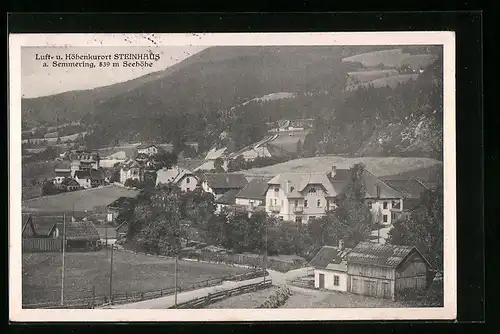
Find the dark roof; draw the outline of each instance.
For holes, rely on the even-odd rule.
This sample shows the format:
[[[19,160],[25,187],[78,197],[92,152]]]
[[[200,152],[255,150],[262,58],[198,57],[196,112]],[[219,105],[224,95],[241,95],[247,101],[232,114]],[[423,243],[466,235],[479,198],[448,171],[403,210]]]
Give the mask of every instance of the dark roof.
[[[319,251],[309,263],[308,267],[309,266],[319,269],[324,269],[330,264],[340,264],[344,259],[350,250],[349,248],[341,250],[337,247],[325,245]]]
[[[80,186],[80,185],[75,179],[68,177],[67,177],[62,181],[62,185],[69,186]]]
[[[365,197],[370,198],[379,198],[383,199],[398,198],[403,198],[402,194],[392,188],[383,181],[378,178],[371,173],[366,170],[364,170],[361,176],[363,182],[366,190],[366,194]],[[379,188],[381,192],[377,193],[377,188]]]
[[[370,242],[360,242],[347,256],[347,262],[350,263],[362,264],[386,267],[394,268],[398,267],[411,252],[414,251],[418,252],[421,257],[428,263],[421,253],[413,246],[406,246],[374,243]]]
[[[82,221],[78,222],[66,222],[65,230],[66,234],[66,240],[80,240],[95,241],[100,240],[100,236],[96,228],[92,222],[86,221]],[[56,224],[62,236],[64,229],[63,224]]]
[[[268,182],[270,178],[264,179],[254,179],[249,182],[244,188],[240,190],[236,197],[239,198],[263,200],[265,199],[267,189],[268,189]]]
[[[208,184],[211,188],[234,189],[240,189],[247,185],[248,181],[243,174],[233,173],[204,173],[204,177]]]
[[[421,202],[419,198],[417,199],[410,198],[408,199],[404,199],[403,204],[403,210],[407,210],[411,211],[415,209],[421,205]]]
[[[231,189],[225,193],[214,202],[220,204],[225,204],[230,205],[235,203],[235,198],[239,191],[239,189]]]
[[[63,216],[31,216],[31,220],[34,231],[36,236],[48,236],[56,224],[63,223]],[[23,218],[23,233],[26,228],[30,228],[29,221],[29,215],[25,216],[23,213],[25,220]],[[67,217],[67,221],[71,218]]]
[[[336,169],[335,174],[332,178],[331,175],[331,171],[330,174],[329,174],[332,181],[336,182],[349,182],[352,178],[352,171],[349,169]]]
[[[89,170],[79,170],[75,172],[75,177],[78,177],[80,179],[85,178],[89,178],[91,174]]]
[[[134,198],[126,197],[120,197],[113,202],[107,205],[108,208],[131,208],[134,204],[135,200]]]
[[[406,180],[394,180],[384,179],[384,182],[392,188],[402,194],[404,198],[412,199],[416,199],[420,198],[421,194],[427,189],[424,185],[416,180],[412,179]]]

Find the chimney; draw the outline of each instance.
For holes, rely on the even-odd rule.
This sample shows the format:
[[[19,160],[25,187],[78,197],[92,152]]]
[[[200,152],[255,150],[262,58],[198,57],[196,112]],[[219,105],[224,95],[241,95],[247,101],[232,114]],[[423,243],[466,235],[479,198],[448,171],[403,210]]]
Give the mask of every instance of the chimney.
[[[340,239],[338,243],[338,249],[342,251],[344,247],[344,243],[343,239]]]
[[[331,177],[333,178],[336,174],[337,166],[333,165],[335,166],[332,166]]]

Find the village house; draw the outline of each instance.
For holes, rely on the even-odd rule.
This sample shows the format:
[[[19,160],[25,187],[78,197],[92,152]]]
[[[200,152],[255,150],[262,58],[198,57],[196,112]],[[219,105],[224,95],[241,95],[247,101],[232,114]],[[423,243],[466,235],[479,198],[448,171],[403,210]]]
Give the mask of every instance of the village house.
[[[360,294],[373,297],[396,300],[399,293],[409,289],[414,290],[427,289],[428,273],[430,269],[430,264],[424,257],[415,247],[407,246],[401,246],[386,244],[377,244],[369,242],[361,242],[349,252],[346,257],[347,263],[347,271],[350,280],[349,284],[350,286],[349,291],[356,294]]]
[[[342,193],[351,180],[353,171],[349,165],[333,166],[331,171],[327,173],[281,173],[269,181],[266,196],[266,212],[287,221],[304,222],[324,215],[335,208],[338,196]],[[365,202],[372,214],[373,221],[385,225],[390,225],[393,221],[403,210],[404,196],[398,191],[389,186],[385,181],[381,180],[365,169],[359,176],[365,187]]]
[[[70,177],[66,177],[62,182],[61,185],[65,190],[69,192],[72,191],[81,190],[82,188],[82,186],[74,179]]]
[[[56,224],[63,223],[63,217],[57,216],[34,216],[27,214],[23,214],[22,238],[56,238],[60,236],[59,231]]]
[[[97,187],[105,184],[104,176],[101,170],[89,169],[91,170],[80,170],[76,171],[73,178],[77,181],[80,186],[86,189],[91,188]]]
[[[124,221],[129,218],[132,213],[135,206],[135,198],[127,197],[122,196],[117,199],[111,203],[107,205],[106,210],[106,222],[111,224],[118,225]]]
[[[233,208],[235,204],[236,195],[239,193],[240,189],[230,189],[215,200],[216,210],[215,208],[215,213],[219,213],[225,208]]]
[[[347,271],[347,266],[346,255],[352,250],[343,247],[343,241],[340,239],[338,247],[325,245],[320,250],[310,262],[308,266],[314,268],[314,287],[318,289],[325,289],[345,292],[349,291],[349,284],[350,282]]]
[[[402,179],[398,180],[388,179],[383,179],[383,181],[393,189],[397,191],[402,195],[403,199],[401,203],[403,207],[399,206],[391,206],[391,223],[397,219],[407,219],[411,216],[411,212],[419,206],[421,202],[421,195],[429,189],[424,183],[416,179],[411,178],[409,179]]]
[[[242,189],[236,194],[235,201],[235,206],[242,206],[248,211],[254,211],[256,208],[264,206],[266,197],[266,190],[267,192],[269,178],[257,178],[252,180]]]
[[[140,154],[144,154],[148,156],[153,156],[157,154],[158,154],[159,151],[157,146],[153,144],[144,144],[146,145],[141,145],[137,146],[137,153]]]
[[[267,182],[268,186],[266,193],[266,212],[271,215],[276,216],[285,221],[294,221],[298,223],[305,223],[312,219],[325,215],[328,211],[334,207],[335,198],[340,193],[333,186],[326,173],[281,173]]]
[[[61,161],[56,164],[54,168],[55,177],[54,178],[54,183],[57,184],[61,184],[64,180],[65,178],[69,178],[73,177],[74,173],[72,173],[71,164],[70,162],[66,161]]]
[[[144,170],[142,166],[137,162],[134,160],[129,159],[127,160],[121,164],[120,169],[120,183],[125,184],[126,181],[130,179],[135,180],[142,182],[144,179]]]
[[[201,183],[202,188],[205,192],[212,193],[216,199],[217,199],[230,190],[241,190],[246,186],[248,182],[243,174],[235,173],[205,173],[202,178]]]
[[[156,173],[156,186],[169,184],[177,186],[183,191],[190,191],[195,190],[198,183],[198,179],[193,173],[186,169],[174,166],[168,169],[166,168],[159,169]]]

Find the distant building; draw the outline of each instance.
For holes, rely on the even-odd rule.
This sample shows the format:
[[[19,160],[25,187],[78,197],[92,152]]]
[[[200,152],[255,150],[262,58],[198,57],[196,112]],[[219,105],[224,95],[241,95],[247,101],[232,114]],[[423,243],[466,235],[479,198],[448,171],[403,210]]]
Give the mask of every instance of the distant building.
[[[387,244],[376,244],[369,242],[361,242],[346,255],[347,265],[347,270],[350,280],[350,292],[373,297],[396,300],[400,292],[407,290],[422,290],[427,288],[427,278],[430,267],[429,263],[419,251],[415,247],[407,246],[399,246]]]
[[[102,171],[93,169],[89,169],[91,170],[80,170],[76,171],[74,175],[74,179],[77,181],[80,186],[86,189],[89,188],[97,187],[101,185],[104,185],[105,180]]]
[[[156,182],[156,187],[163,183],[164,185],[171,184],[177,186],[183,191],[190,191],[195,190],[198,183],[197,177],[190,171],[186,169],[175,166],[168,169],[164,168],[157,171]]]
[[[138,154],[144,154],[148,156],[152,156],[158,154],[158,148],[156,145],[152,144],[144,144],[146,145],[141,145],[137,146],[137,150]]]
[[[129,179],[136,180],[140,182],[144,181],[144,170],[142,166],[137,162],[134,160],[129,159],[124,162],[120,165],[120,183],[125,184],[125,182]]]
[[[224,194],[230,190],[241,190],[246,186],[248,182],[243,174],[231,173],[204,173],[202,181],[202,189],[206,192],[214,194],[216,200],[217,199]]]
[[[64,238],[66,242],[66,248],[69,250],[93,250],[97,249],[98,243],[100,239],[100,236],[98,231],[93,223],[89,221],[80,221],[76,222],[70,221],[71,222],[66,222],[65,227],[61,222],[56,225],[58,235],[63,236],[63,232],[65,232]]]
[[[268,188],[268,183],[269,179],[261,179],[257,178],[252,180],[243,188],[238,192],[235,198],[235,205],[243,206],[247,208],[248,211],[252,211],[258,207],[264,206],[265,202],[266,193]]]
[[[310,262],[309,266],[314,268],[314,286],[318,289],[324,289],[347,292],[349,289],[349,277],[347,273],[347,267],[346,256],[350,251],[350,249],[345,249],[341,240],[338,247],[324,245]]]
[[[54,168],[54,175],[55,173],[54,182],[56,184],[61,184],[66,178],[70,178],[74,176],[74,171],[72,174],[71,163],[66,161],[60,161],[62,162],[58,162]]]
[[[61,183],[61,187],[62,185],[66,190],[67,191],[72,191],[81,190],[82,188],[82,186],[74,179],[70,177],[66,177]]]
[[[215,212],[217,213],[221,212],[224,208],[230,208],[234,207],[235,203],[236,196],[240,190],[238,189],[230,189],[215,200],[216,209]]]

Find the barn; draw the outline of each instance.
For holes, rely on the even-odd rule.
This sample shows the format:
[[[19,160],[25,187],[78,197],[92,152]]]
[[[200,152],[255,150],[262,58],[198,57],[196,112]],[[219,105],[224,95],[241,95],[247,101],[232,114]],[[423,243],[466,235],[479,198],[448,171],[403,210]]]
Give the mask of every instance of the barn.
[[[347,265],[347,271],[350,281],[350,292],[363,295],[387,299],[396,300],[399,293],[407,289],[418,290],[427,288],[427,276],[430,268],[430,264],[420,252],[415,247],[384,244],[379,244],[368,242],[361,242],[346,255]]]

